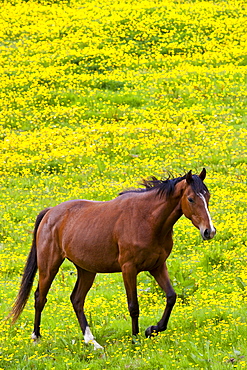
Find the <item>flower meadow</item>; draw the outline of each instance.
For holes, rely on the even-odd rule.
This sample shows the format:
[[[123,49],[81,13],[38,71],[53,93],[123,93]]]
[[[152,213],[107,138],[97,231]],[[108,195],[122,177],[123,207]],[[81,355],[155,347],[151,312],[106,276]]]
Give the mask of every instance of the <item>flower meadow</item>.
[[[190,0],[115,0],[27,1],[1,1],[0,16],[0,254],[0,369],[80,369],[242,369],[247,368],[247,133],[247,16],[246,2],[239,0],[194,1]],[[42,340],[34,345],[30,338],[34,318],[33,295],[37,282],[22,315],[14,326],[5,320],[18,290],[23,269],[30,248],[35,217],[43,209],[69,199],[81,198],[105,201],[116,197],[121,190],[138,187],[142,179],[153,175],[159,178],[176,177],[190,170],[198,174],[204,166],[207,170],[206,184],[211,192],[210,211],[217,233],[213,241],[202,241],[199,233],[184,216],[174,226],[174,248],[167,262],[172,284],[179,295],[166,331],[151,339],[145,339],[144,330],[158,321],[164,309],[165,297],[148,273],[140,273],[138,280],[138,294],[140,306],[140,333],[137,345],[131,344],[131,326],[121,274],[99,274],[88,295],[85,307],[92,331],[105,350],[94,351],[93,347],[85,344],[69,298],[76,280],[75,267],[68,261],[64,262],[51,288],[42,318]]]

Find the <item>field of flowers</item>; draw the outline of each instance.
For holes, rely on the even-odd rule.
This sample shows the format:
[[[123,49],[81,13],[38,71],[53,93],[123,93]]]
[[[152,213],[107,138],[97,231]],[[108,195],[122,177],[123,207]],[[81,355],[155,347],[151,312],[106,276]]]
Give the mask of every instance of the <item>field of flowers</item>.
[[[0,303],[0,370],[15,369],[77,370],[106,369],[247,369],[247,88],[247,16],[246,2],[242,0],[195,1],[191,0],[107,0],[27,1],[1,1],[0,16]],[[159,320],[165,303],[164,297],[147,272],[140,274],[138,282],[141,332],[138,345],[131,345],[131,326],[121,274],[98,275],[86,302],[86,312],[94,334],[105,351],[96,351],[85,345],[69,299],[76,278],[73,264],[65,262],[51,288],[42,319],[42,340],[34,346],[30,340],[34,315],[32,294],[22,315],[15,326],[4,320],[18,291],[21,275],[31,243],[34,221],[39,211],[68,199],[83,198],[97,200],[109,200],[126,188],[137,187],[140,180],[153,175],[159,178],[176,177],[191,169],[198,174],[204,166],[207,170],[206,183],[211,193],[210,210],[218,234],[210,243],[202,241],[197,230],[184,217],[176,224],[174,232],[174,248],[168,263],[172,283],[179,297],[171,317],[167,331],[150,340],[144,338],[144,330]]]

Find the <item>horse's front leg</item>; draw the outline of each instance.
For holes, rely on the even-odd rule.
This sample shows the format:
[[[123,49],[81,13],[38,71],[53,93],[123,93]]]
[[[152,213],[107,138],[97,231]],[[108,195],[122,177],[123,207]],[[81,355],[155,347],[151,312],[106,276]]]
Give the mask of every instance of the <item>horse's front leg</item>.
[[[146,337],[150,337],[156,333],[166,330],[170,315],[174,305],[176,301],[176,294],[172,286],[171,285],[166,265],[166,263],[164,263],[164,264],[157,268],[151,271],[150,272],[158,283],[161,288],[165,291],[167,300],[165,309],[161,319],[157,324],[158,325],[148,327],[145,332]]]
[[[135,338],[139,332],[138,317],[139,319],[139,308],[137,296],[137,286],[136,288],[137,280],[137,272],[135,267],[131,264],[124,264],[122,267],[122,274],[126,291],[129,311],[132,321],[132,332],[133,338],[132,342],[135,343]]]

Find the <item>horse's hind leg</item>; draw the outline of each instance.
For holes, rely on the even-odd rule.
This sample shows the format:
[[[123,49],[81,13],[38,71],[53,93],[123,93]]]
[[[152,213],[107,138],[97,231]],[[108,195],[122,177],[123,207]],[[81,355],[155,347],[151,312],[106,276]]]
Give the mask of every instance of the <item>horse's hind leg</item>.
[[[37,340],[40,336],[40,330],[41,314],[47,300],[46,297],[47,295],[53,280],[57,273],[59,268],[63,262],[63,258],[59,256],[53,259],[51,256],[45,260],[41,260],[38,265],[39,273],[39,280],[37,289],[35,293],[35,311],[34,330],[32,334],[32,339]]]
[[[84,304],[86,296],[92,285],[95,278],[96,274],[82,269],[76,265],[78,275],[76,283],[73,291],[71,295],[71,300],[74,310],[76,314],[81,328],[84,336],[85,343],[91,343],[94,345],[94,349],[102,349],[103,347],[98,344],[94,338],[89,327],[86,317],[84,313]]]

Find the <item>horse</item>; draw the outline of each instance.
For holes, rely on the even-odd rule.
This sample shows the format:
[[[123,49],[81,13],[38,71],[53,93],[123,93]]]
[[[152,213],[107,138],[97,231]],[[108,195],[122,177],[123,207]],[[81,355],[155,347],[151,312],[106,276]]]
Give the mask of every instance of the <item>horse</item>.
[[[108,273],[121,272],[126,292],[128,308],[132,323],[132,337],[134,342],[139,332],[138,318],[139,314],[139,308],[137,294],[137,275],[142,271],[148,271],[155,279],[166,295],[166,304],[162,317],[158,323],[147,328],[145,332],[146,337],[151,337],[166,329],[171,312],[176,301],[176,294],[171,284],[167,270],[166,261],[171,252],[173,245],[173,227],[177,220],[184,214],[200,232],[204,240],[212,239],[216,233],[208,209],[210,194],[204,182],[206,171],[204,167],[199,175],[193,175],[191,170],[186,175],[171,179],[158,180],[154,177],[142,183],[142,188],[124,191],[115,198],[109,201],[73,200],[66,201],[53,207],[47,208],[40,212],[36,219],[31,249],[25,266],[19,292],[9,315],[13,324],[22,312],[30,294],[36,272],[39,272],[38,286],[35,292],[35,310],[34,329],[32,335],[34,342],[40,338],[40,332],[41,314],[47,300],[46,296],[55,277],[62,263],[66,258],[74,264],[77,270],[77,281],[70,297],[72,304],[83,334],[85,343],[92,343],[95,349],[103,348],[95,339],[91,331],[84,312],[84,304],[86,296],[92,285],[97,273]]]

